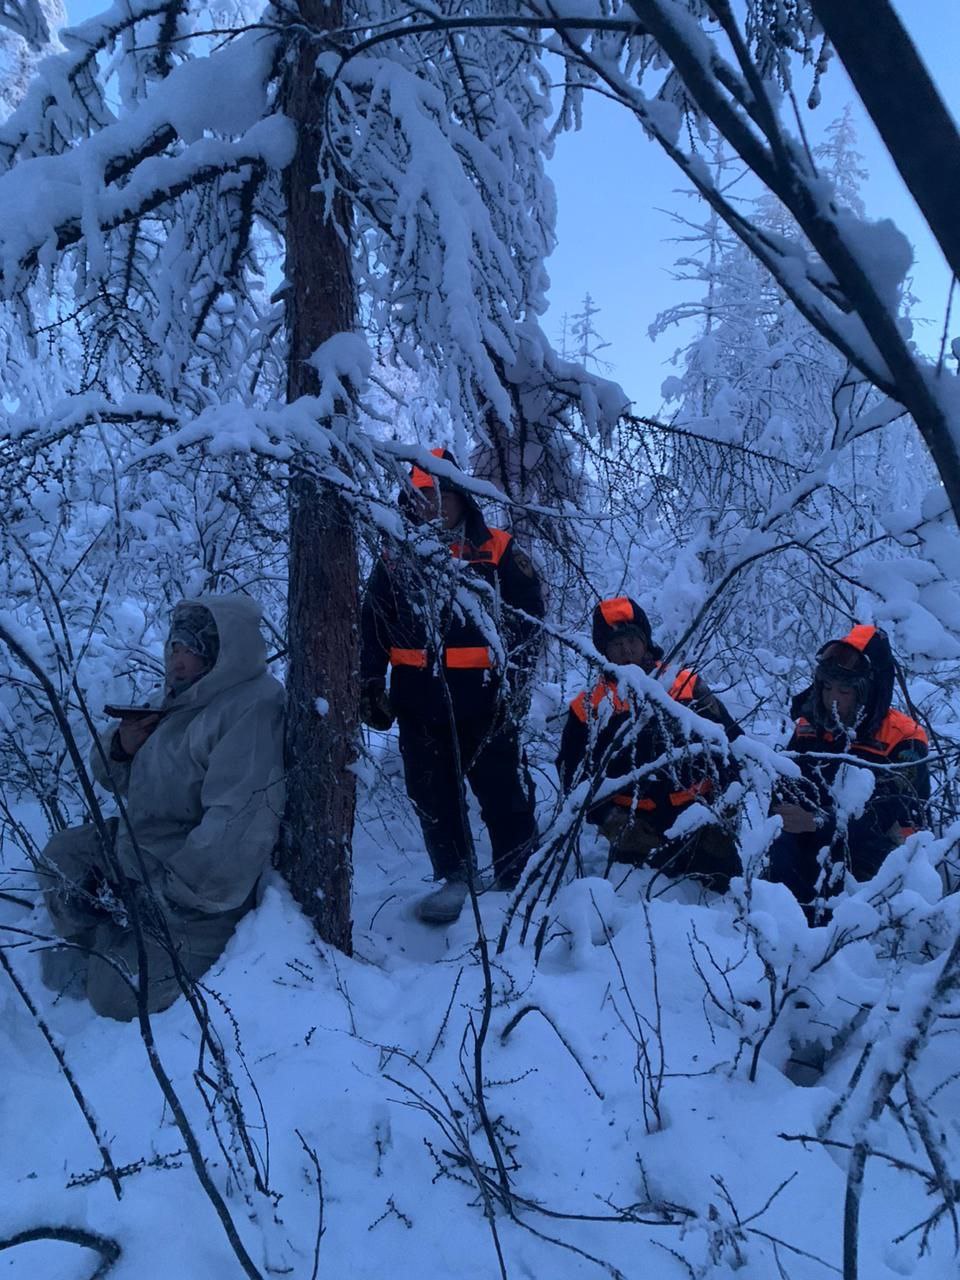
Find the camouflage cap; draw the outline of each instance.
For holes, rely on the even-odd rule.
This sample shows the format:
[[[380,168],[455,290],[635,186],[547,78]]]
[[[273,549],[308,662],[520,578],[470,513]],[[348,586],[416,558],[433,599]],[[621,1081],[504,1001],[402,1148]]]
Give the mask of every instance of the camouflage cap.
[[[170,631],[166,642],[168,647],[178,643],[203,658],[211,668],[215,665],[220,650],[220,639],[215,620],[210,611],[202,605],[190,603],[177,605],[173,612]]]

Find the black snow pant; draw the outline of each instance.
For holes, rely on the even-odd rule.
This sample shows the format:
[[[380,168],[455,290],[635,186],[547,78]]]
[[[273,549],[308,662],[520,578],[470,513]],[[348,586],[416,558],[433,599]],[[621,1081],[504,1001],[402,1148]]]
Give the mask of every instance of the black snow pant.
[[[815,837],[785,832],[781,832],[770,847],[765,878],[771,882],[784,884],[799,902],[810,924],[825,923],[830,911],[824,905],[829,898],[835,896],[842,884],[842,873],[829,854],[825,854],[827,875],[823,876],[824,864],[821,858],[821,841]]]
[[[458,719],[455,726],[456,742],[450,722],[427,721],[403,711],[398,715],[399,745],[404,766],[407,791],[420,819],[425,845],[438,880],[464,876],[468,863],[468,833],[465,829],[464,776],[477,799],[491,842],[495,875],[501,887],[514,887],[537,837],[532,782],[523,759],[516,729],[509,726],[492,726],[489,717]]]

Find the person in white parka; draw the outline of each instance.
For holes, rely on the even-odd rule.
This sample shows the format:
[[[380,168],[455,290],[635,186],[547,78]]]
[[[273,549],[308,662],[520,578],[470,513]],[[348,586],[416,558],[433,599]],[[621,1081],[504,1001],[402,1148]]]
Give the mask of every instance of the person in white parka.
[[[118,867],[141,906],[147,952],[146,1005],[151,1012],[167,1008],[180,992],[171,949],[188,977],[198,978],[217,960],[240,918],[253,905],[258,879],[269,865],[283,811],[283,688],[267,671],[258,604],[243,595],[208,595],[176,605],[165,649],[166,685],[162,698],[140,716],[127,716],[102,734],[92,753],[92,770],[99,783],[122,798],[126,814],[108,824],[114,854],[110,858],[93,823],[56,833],[43,851],[41,872],[46,903],[58,935],[75,945],[42,953],[44,980],[52,987],[64,986],[64,972],[82,970],[88,999],[100,1015],[123,1020],[137,1016],[138,947],[115,882]]]

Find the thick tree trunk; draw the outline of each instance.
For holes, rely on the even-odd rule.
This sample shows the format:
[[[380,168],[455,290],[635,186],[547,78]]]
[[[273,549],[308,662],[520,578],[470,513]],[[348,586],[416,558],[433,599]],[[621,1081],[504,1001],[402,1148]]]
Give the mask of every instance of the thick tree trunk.
[[[289,502],[288,701],[286,745],[288,801],[278,865],[322,938],[348,953],[351,948],[351,844],[355,803],[355,778],[349,767],[356,750],[357,717],[358,576],[355,533],[350,511],[332,489],[321,486],[305,472],[291,476]],[[285,108],[299,128],[299,146],[287,179],[287,236],[288,400],[318,393],[317,373],[305,360],[331,335],[354,328],[356,307],[348,242],[349,210],[338,201],[332,219],[326,219],[317,186],[322,84],[314,72],[318,47],[303,39],[289,74]],[[340,1],[300,0],[299,14],[312,30],[337,28],[341,19]]]

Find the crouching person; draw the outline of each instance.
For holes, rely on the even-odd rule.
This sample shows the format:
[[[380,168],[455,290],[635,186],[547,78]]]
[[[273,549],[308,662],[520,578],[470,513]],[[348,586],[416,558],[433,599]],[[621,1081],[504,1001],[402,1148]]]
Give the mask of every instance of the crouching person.
[[[95,743],[91,766],[98,782],[122,796],[126,815],[109,821],[100,832],[91,824],[57,833],[44,850],[42,876],[46,904],[58,934],[74,946],[43,952],[44,981],[60,988],[69,970],[82,976],[90,1003],[103,1016],[125,1020],[137,1015],[138,948],[125,904],[135,903],[146,948],[146,1002],[149,1012],[167,1008],[181,991],[175,969],[196,980],[217,960],[242,915],[252,906],[259,877],[268,866],[278,833],[283,803],[283,688],[267,671],[258,604],[245,596],[205,596],[175,606],[165,650],[166,689],[151,711],[126,714]]]
[[[606,676],[590,691],[581,693],[570,705],[557,763],[565,789],[570,789],[580,778],[601,773],[607,781],[624,777],[624,785],[591,809],[586,817],[609,841],[613,860],[658,868],[671,877],[695,877],[710,888],[723,893],[741,867],[735,839],[720,823],[710,823],[676,839],[666,834],[693,802],[714,799],[726,782],[711,753],[694,734],[687,744],[669,718],[658,714],[654,706],[628,689],[621,692],[615,679]],[[649,620],[639,605],[624,596],[602,601],[593,612],[593,644],[612,665],[637,667],[654,675],[664,653],[652,640]],[[699,675],[683,669],[669,687],[669,696],[698,714],[722,726],[730,742],[743,732]],[[671,752],[676,758],[638,777],[637,773]]]
[[[888,854],[913,831],[926,825],[926,802],[930,796],[926,731],[910,717],[891,706],[896,668],[887,635],[873,626],[859,625],[839,640],[830,641],[818,652],[812,685],[793,700],[792,711],[797,720],[787,750],[796,753],[801,779],[781,786],[771,811],[782,819],[783,829],[770,849],[767,879],[785,884],[799,901],[811,925],[825,920],[827,913],[826,900],[840,891],[846,870],[859,882],[874,877]],[[871,769],[874,786],[858,815],[843,820],[835,791],[843,761]]]

